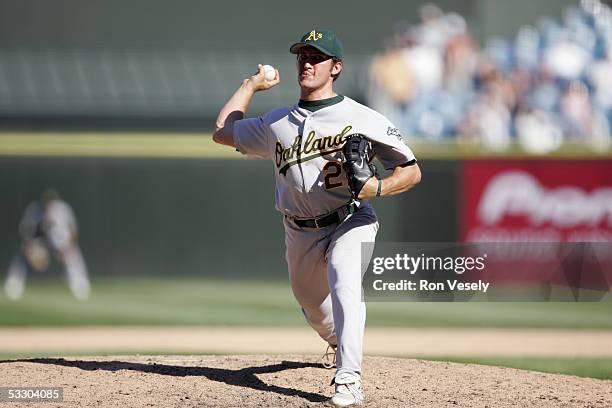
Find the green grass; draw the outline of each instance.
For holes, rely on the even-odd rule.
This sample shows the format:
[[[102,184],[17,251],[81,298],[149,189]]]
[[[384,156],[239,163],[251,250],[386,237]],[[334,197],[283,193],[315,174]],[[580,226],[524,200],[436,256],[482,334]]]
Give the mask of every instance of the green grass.
[[[612,380],[612,358],[554,358],[532,357],[488,357],[484,358],[478,357],[417,357],[415,358],[437,361],[445,361],[470,364],[477,364],[507,367],[541,372],[572,375],[583,377]]]
[[[0,325],[175,325],[262,325],[277,322],[279,326],[297,324],[300,320],[290,294],[282,284],[271,283],[193,279],[106,279],[93,282],[92,298],[86,302],[80,302],[72,298],[67,288],[58,283],[28,285],[25,297],[17,302],[11,302],[4,298],[0,301]]]
[[[29,283],[24,298],[17,302],[11,302],[0,293],[0,326],[113,325],[217,325],[240,326],[304,326],[303,318],[286,280],[274,281],[256,281],[185,278],[163,279],[114,279],[94,280],[92,298],[85,303],[74,300],[65,285],[58,281],[33,281]],[[400,303],[368,303],[368,326],[417,327],[502,327],[592,329],[612,329],[612,302],[574,303],[435,303],[404,302]]]

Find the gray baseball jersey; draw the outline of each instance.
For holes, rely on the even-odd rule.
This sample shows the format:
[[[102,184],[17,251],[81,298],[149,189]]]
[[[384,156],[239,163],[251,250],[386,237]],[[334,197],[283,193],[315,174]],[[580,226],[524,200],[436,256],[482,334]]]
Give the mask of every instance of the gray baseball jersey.
[[[276,208],[283,214],[299,218],[310,218],[331,212],[351,201],[351,194],[341,164],[341,149],[347,134],[362,133],[372,142],[374,155],[387,170],[415,159],[411,149],[402,141],[397,129],[387,118],[373,110],[347,97],[340,96],[337,103],[324,107],[313,112],[296,104],[290,107],[275,109],[260,117],[240,120],[234,123],[234,140],[236,148],[242,153],[250,156],[272,160],[276,168]]]
[[[284,218],[286,257],[292,290],[301,307],[306,320],[322,339],[337,348],[337,374],[361,375],[363,338],[365,323],[365,306],[361,298],[361,243],[374,242],[378,229],[376,214],[367,201],[361,203],[359,210],[347,216],[341,223],[319,228],[300,228],[293,219],[312,218],[327,214],[349,203],[352,199],[346,176],[342,168],[341,151],[347,136],[354,133],[362,133],[372,142],[373,152],[385,168],[389,169],[415,160],[412,152],[403,142],[395,126],[385,117],[347,97],[337,96],[326,100],[302,102],[287,108],[276,109],[260,117],[237,121],[234,125],[234,144],[240,152],[255,157],[271,159],[275,167],[276,191],[276,208],[288,217]]]

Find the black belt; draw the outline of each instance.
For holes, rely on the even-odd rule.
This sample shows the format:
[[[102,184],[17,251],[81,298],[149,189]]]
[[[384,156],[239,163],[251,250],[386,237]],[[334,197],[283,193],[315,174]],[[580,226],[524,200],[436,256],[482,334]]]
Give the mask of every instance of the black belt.
[[[298,227],[303,228],[323,228],[333,224],[339,223],[345,219],[348,215],[356,212],[360,208],[354,201],[348,204],[339,208],[333,212],[329,214],[319,217],[311,219],[293,219],[293,221]]]

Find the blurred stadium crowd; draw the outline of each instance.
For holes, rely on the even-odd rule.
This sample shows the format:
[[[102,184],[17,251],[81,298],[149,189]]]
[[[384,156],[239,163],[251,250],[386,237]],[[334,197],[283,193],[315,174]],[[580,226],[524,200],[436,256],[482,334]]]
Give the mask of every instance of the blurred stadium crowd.
[[[610,131],[612,124],[612,9],[598,0],[583,0],[576,6],[565,8],[561,22],[551,17],[540,18],[535,24],[522,26],[512,39],[495,38],[480,47],[469,30],[465,19],[457,13],[444,13],[437,5],[427,4],[420,9],[421,23],[398,29],[387,41],[383,51],[373,58],[369,72],[368,104],[392,119],[406,135],[427,140],[438,140],[452,138],[478,141],[483,147],[495,150],[506,149],[515,138],[523,148],[535,153],[554,151],[565,141],[576,141],[587,144],[596,150],[607,150],[611,145]]]

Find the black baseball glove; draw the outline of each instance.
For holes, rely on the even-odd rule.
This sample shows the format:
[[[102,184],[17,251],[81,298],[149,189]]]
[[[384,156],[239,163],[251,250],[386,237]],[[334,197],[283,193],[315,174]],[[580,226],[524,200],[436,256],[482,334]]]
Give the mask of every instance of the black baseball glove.
[[[356,133],[347,136],[343,149],[344,161],[342,165],[347,175],[348,182],[353,198],[357,199],[363,187],[369,178],[374,177],[379,178],[375,164],[370,164],[372,149],[370,143],[364,135]]]

